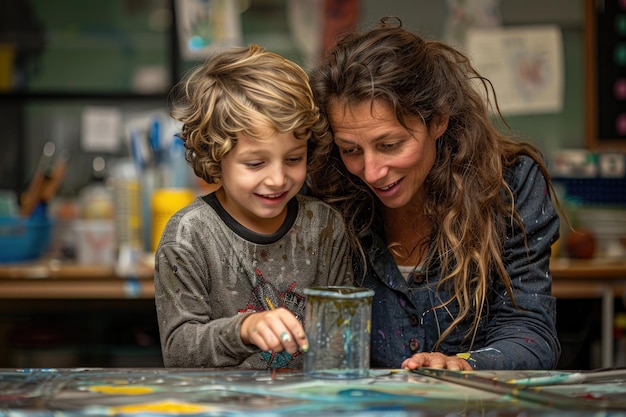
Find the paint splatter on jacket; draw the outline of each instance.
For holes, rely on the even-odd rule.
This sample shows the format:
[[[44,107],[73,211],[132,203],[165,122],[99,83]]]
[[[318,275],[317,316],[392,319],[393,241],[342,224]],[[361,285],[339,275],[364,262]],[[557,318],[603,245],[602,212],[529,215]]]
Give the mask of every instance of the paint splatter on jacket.
[[[439,351],[449,355],[460,354],[476,369],[550,369],[556,366],[560,353],[560,347],[555,328],[556,304],[551,294],[551,275],[549,271],[550,246],[559,236],[559,219],[547,192],[545,180],[534,161],[527,157],[523,157],[504,175],[514,194],[516,208],[519,212],[528,236],[528,251],[525,246],[524,237],[519,227],[509,228],[504,246],[503,260],[511,281],[518,309],[512,303],[501,281],[494,279],[488,297],[488,310],[480,324],[480,329],[470,351],[470,339],[464,339],[469,322],[462,323],[440,346]],[[437,308],[441,300],[448,300],[450,295],[436,288],[440,275],[436,268],[431,269],[426,276],[416,275],[416,279],[405,280],[381,237],[371,230],[362,240],[368,249],[369,265],[363,286],[376,290],[372,308],[371,367],[398,368],[403,360],[418,352],[431,352],[442,331],[449,327],[458,310],[458,305],[453,303],[443,308]]]
[[[303,367],[301,351],[291,355],[286,352],[263,352],[255,346],[243,344],[240,337],[241,322],[249,313],[283,306],[290,310],[302,321],[305,311],[304,287],[320,285],[349,285],[353,282],[343,220],[340,214],[325,203],[307,196],[299,195],[288,204],[287,218],[279,230],[271,235],[261,235],[243,227],[226,212],[213,194],[199,198],[173,216],[167,224],[156,253],[155,266],[155,297],[164,364],[168,367],[234,367],[255,369]]]

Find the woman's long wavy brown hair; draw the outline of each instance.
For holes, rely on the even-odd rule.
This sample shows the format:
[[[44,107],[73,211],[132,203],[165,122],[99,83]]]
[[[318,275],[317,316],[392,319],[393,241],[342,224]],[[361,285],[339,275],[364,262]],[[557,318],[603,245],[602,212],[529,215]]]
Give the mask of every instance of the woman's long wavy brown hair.
[[[514,300],[511,284],[501,257],[507,227],[516,224],[525,232],[520,218],[515,209],[511,191],[503,177],[504,168],[512,166],[520,155],[528,155],[538,163],[554,195],[542,154],[533,144],[512,139],[502,134],[489,115],[489,92],[493,97],[493,108],[507,127],[506,123],[500,114],[490,82],[479,74],[465,54],[442,42],[423,39],[403,28],[398,18],[384,18],[378,27],[366,32],[356,32],[345,35],[329,53],[322,64],[310,73],[311,85],[323,118],[328,122],[329,106],[355,106],[365,101],[386,103],[394,110],[398,121],[407,127],[406,118],[418,116],[428,128],[448,116],[448,128],[438,140],[436,161],[424,184],[428,195],[424,213],[432,227],[431,239],[428,243],[430,259],[438,259],[442,277],[439,283],[453,293],[451,300],[442,300],[442,307],[456,300],[460,310],[451,327],[442,331],[437,346],[460,322],[468,319],[473,322],[468,336],[473,341],[487,301],[490,278],[493,274],[503,281],[510,296]],[[332,138],[322,142],[326,150],[324,160],[315,164],[319,168],[311,173],[309,186],[313,194],[338,207],[344,213],[354,252],[361,255],[362,264],[366,265],[365,253],[359,239],[369,228],[382,223],[382,212],[376,197],[361,180],[347,171]]]

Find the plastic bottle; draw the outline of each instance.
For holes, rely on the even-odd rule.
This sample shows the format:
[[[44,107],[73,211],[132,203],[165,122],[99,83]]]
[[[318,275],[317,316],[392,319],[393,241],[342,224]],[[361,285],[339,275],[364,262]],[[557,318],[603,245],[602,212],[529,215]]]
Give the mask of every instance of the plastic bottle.
[[[133,276],[137,275],[137,269],[143,250],[141,208],[141,188],[138,168],[131,159],[122,159],[115,164],[111,172],[111,178],[115,208],[115,226],[117,241],[117,260],[116,271],[119,276]]]
[[[95,157],[92,163],[92,181],[79,193],[80,218],[74,222],[76,249],[77,260],[79,264],[100,265],[113,265],[115,261],[115,229],[114,218],[115,208],[112,190],[106,185],[106,161],[101,157]]]
[[[179,137],[174,136],[170,145],[168,163],[170,170],[171,179],[170,188],[181,188],[185,189],[192,188],[193,180],[193,173],[192,169],[187,162],[185,158],[185,149],[183,141]]]
[[[92,163],[92,177],[91,181],[86,187],[81,190],[79,196],[81,211],[81,217],[88,220],[93,219],[114,219],[114,208],[115,210],[112,191],[105,185],[105,174],[106,162],[103,157],[97,156]]]
[[[151,251],[155,253],[166,225],[172,215],[185,206],[191,203],[195,197],[194,192],[188,188],[161,188],[155,190],[152,197],[152,234]]]
[[[151,198],[151,252],[156,251],[164,229],[171,216],[175,214],[177,211],[193,201],[195,194],[193,189],[191,188],[192,170],[185,159],[185,149],[182,141],[179,137],[174,136],[169,146],[167,157],[161,167],[164,176],[164,180],[158,187],[153,190]]]

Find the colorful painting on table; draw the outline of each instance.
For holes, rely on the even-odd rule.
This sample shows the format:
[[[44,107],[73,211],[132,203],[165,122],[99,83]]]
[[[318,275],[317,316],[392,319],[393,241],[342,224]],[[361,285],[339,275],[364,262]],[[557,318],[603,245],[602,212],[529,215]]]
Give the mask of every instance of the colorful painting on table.
[[[551,415],[565,409],[579,415],[592,415],[603,409],[603,415],[626,415],[626,370],[603,374],[550,371],[506,372],[456,372],[424,369],[418,372],[399,370],[371,370],[368,378],[347,380],[310,378],[298,372],[287,372],[185,369],[147,369],[40,369],[0,370],[0,415],[25,417],[97,415],[116,416],[207,416],[326,415],[390,415],[394,416],[463,414],[478,411],[492,415]]]

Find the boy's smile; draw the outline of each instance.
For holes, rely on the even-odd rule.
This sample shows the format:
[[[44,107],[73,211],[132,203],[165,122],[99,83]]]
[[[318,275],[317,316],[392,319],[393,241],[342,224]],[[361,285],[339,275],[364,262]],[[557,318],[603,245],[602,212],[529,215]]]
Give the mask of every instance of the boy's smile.
[[[235,146],[223,159],[221,163],[222,176],[221,181],[222,186],[216,194],[224,209],[243,226],[255,232],[266,234],[275,232],[282,224],[286,215],[286,205],[298,192],[304,184],[306,173],[307,142],[296,138],[292,133],[274,133],[262,139],[256,139],[240,132]]]

